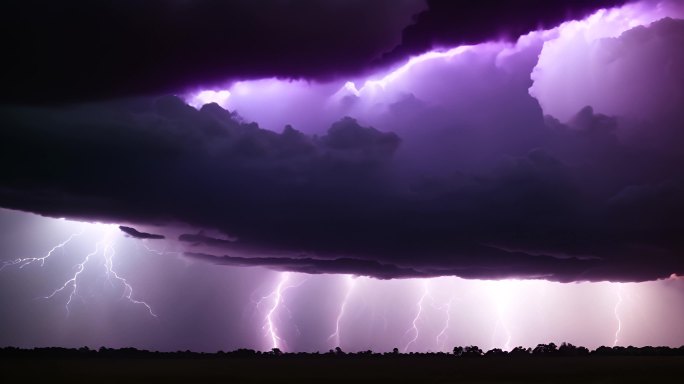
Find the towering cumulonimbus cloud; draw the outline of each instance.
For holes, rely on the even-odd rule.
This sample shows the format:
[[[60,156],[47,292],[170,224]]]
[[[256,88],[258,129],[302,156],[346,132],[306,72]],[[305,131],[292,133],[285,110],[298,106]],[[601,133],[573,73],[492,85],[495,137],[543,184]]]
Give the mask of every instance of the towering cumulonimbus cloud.
[[[1,109],[0,161],[14,164],[0,179],[0,206],[55,216],[131,223],[153,233],[174,234],[190,257],[230,265],[260,266],[309,273],[344,273],[389,278],[453,275],[468,278],[541,278],[557,281],[607,280],[626,281],[652,280],[684,272],[681,216],[684,212],[681,142],[682,69],[680,48],[684,27],[673,1],[631,4],[523,36],[515,43],[491,42],[426,53],[377,74],[316,82],[269,79],[237,82],[227,87],[193,91],[184,96],[144,97],[56,107],[8,106]],[[208,236],[202,229],[219,230],[224,237]],[[215,96],[223,104],[200,104]],[[639,72],[639,80],[627,81]]]
[[[680,69],[684,63],[684,55],[674,47],[682,44],[681,21],[675,18],[684,16],[684,5],[677,2],[661,2],[657,8],[643,8],[647,5],[634,4],[618,11],[603,12],[603,17],[596,17],[585,24],[575,21],[560,29],[558,37],[545,43],[537,65],[532,73],[533,85],[530,90],[531,94],[538,99],[545,113],[564,121],[568,120],[582,107],[590,105],[599,113],[627,118],[662,122],[666,119],[672,120],[681,110],[678,106],[682,98],[681,86],[684,75]],[[646,25],[659,19],[663,19],[649,27],[642,25],[626,28],[636,20]]]

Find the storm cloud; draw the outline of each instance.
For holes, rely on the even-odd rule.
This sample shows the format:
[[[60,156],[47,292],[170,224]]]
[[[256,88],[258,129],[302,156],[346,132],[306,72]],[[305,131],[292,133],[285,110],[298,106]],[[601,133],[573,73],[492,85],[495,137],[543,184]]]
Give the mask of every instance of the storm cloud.
[[[578,17],[598,8],[623,3],[619,0],[584,1],[570,0],[548,2],[539,0],[491,1],[356,0],[348,1],[252,1],[172,0],[97,2],[74,0],[51,2],[36,0],[9,0],[0,5],[0,34],[7,59],[0,78],[4,86],[0,101],[14,103],[59,103],[118,97],[163,94],[200,86],[208,86],[237,80],[270,77],[318,80],[368,72],[372,69],[392,64],[441,44],[477,43],[506,34],[512,38],[540,27],[552,25],[572,16]]]
[[[153,234],[139,231],[134,228],[126,226],[119,226],[119,229],[126,234],[132,237],[140,239],[163,239],[166,237],[165,236],[157,234]]]
[[[478,1],[476,7],[471,0],[427,0],[428,7],[414,17],[414,22],[403,30],[401,44],[385,54],[385,58],[393,58],[420,53],[439,47],[448,47],[466,44],[475,44],[487,41],[502,39],[513,40],[534,30],[551,28],[566,20],[581,19],[600,8],[614,7],[625,4],[627,0],[565,0],[557,1],[529,0],[507,1],[490,0]]]
[[[317,121],[331,119],[316,129],[300,129],[295,125],[272,131],[214,103],[195,109],[176,96],[130,98],[59,106],[7,106],[0,108],[0,162],[11,165],[0,175],[0,206],[53,216],[143,225],[182,243],[191,257],[222,264],[266,267],[312,273],[352,273],[386,279],[451,275],[469,278],[542,278],[555,281],[642,281],[683,274],[684,156],[680,105],[684,104],[681,81],[660,95],[630,93],[630,97],[663,99],[659,109],[628,103],[613,111],[591,97],[594,92],[573,92],[576,109],[569,115],[556,114],[546,97],[563,97],[564,87],[548,85],[556,81],[547,41],[529,36],[514,45],[491,44],[473,47],[455,56],[413,67],[410,78],[365,89],[348,89],[346,96],[326,98],[333,111],[326,115],[309,105]],[[643,90],[661,82],[663,63],[670,63],[666,79],[681,79],[680,52],[684,21],[666,19],[596,43],[597,50],[614,59],[598,62],[606,72],[617,62],[624,63],[622,77],[639,72]],[[256,104],[265,114],[280,107],[275,101]],[[644,60],[631,51],[657,52],[653,60]],[[200,230],[218,230],[224,237],[209,236]],[[190,228],[179,236],[171,228]],[[539,93],[556,87],[556,95]]]

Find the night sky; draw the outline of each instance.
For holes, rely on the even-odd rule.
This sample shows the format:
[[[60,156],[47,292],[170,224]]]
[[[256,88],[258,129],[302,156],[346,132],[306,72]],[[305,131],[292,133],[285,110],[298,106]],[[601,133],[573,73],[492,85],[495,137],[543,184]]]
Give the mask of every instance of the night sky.
[[[242,348],[323,351],[339,346],[346,350],[450,351],[456,345],[478,345],[485,349],[566,341],[592,348],[602,345],[683,345],[684,336],[684,82],[684,2],[679,0],[447,1],[414,0],[232,1],[191,0],[94,2],[5,1],[0,7],[0,33],[4,55],[0,110],[0,346],[135,347],[157,350],[215,351]]]

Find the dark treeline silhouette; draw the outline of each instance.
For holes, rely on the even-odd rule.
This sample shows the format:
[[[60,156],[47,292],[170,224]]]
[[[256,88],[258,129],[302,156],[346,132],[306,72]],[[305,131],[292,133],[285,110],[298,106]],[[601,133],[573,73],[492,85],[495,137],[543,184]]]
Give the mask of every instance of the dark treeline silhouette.
[[[165,352],[141,350],[134,348],[125,348],[115,349],[103,347],[96,350],[88,347],[74,348],[48,347],[28,349],[9,347],[0,348],[0,358],[40,358],[99,357],[112,358],[253,358],[321,357],[397,357],[401,356],[420,357],[448,356],[460,358],[539,357],[588,356],[684,356],[684,346],[674,348],[665,346],[625,347],[619,346],[611,347],[603,346],[591,351],[585,347],[564,343],[559,346],[553,343],[540,344],[533,348],[527,348],[519,346],[507,351],[495,348],[485,352],[477,346],[457,346],[450,352],[420,352],[400,353],[396,347],[390,352],[379,353],[370,350],[355,352],[345,352],[339,347],[324,353],[318,352],[284,352],[277,348],[265,352],[248,349],[239,349],[229,352],[220,351],[212,353],[185,351]]]

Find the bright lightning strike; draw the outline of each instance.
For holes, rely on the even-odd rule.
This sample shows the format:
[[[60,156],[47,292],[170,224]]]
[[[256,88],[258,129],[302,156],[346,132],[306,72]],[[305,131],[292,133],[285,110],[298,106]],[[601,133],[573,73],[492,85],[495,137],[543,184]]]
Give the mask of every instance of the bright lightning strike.
[[[105,258],[105,266],[107,273],[109,279],[112,276],[123,285],[124,289],[121,298],[124,298],[130,302],[137,305],[141,305],[145,307],[150,315],[154,317],[157,317],[148,303],[132,298],[133,293],[133,289],[126,279],[120,276],[114,269],[113,264],[113,260],[115,253],[115,251],[112,243],[108,243],[106,247],[103,250],[103,254]]]
[[[279,334],[279,330],[276,324],[276,319],[281,307],[288,311],[290,310],[284,305],[284,295],[287,290],[298,287],[307,280],[303,280],[296,284],[287,285],[290,280],[291,274],[288,272],[281,272],[278,283],[273,291],[269,294],[260,298],[256,303],[256,307],[259,308],[264,301],[270,300],[271,304],[266,314],[263,328],[267,336],[270,340],[272,349],[273,348],[283,349],[285,346],[285,342]]]
[[[353,277],[349,275],[346,276],[347,284],[347,290],[344,297],[343,301],[340,307],[340,310],[336,319],[336,323],[335,330],[328,338],[328,340],[333,339],[335,347],[339,347],[341,343],[340,338],[340,324],[345,312],[345,309],[347,305],[354,287],[355,281]]]
[[[425,281],[423,293],[420,298],[417,304],[418,310],[412,322],[412,327],[407,330],[405,334],[412,332],[414,335],[412,339],[404,346],[403,352],[406,353],[412,344],[413,344],[417,341],[419,334],[418,322],[422,314],[424,301],[429,295],[429,287],[427,281]]]
[[[82,235],[85,229],[81,229],[81,231],[77,233],[71,235],[64,241],[55,246],[44,256],[36,258],[35,257],[27,258],[19,258],[11,261],[5,262],[0,267],[1,272],[5,267],[19,265],[19,270],[30,264],[39,262],[41,267],[43,267],[47,259],[51,257],[56,250],[62,249],[76,237]]]
[[[44,297],[46,299],[51,299],[57,294],[65,290],[69,287],[72,287],[67,301],[65,306],[67,313],[67,317],[70,313],[70,305],[75,295],[77,295],[78,283],[78,279],[80,275],[85,269],[85,265],[89,262],[91,257],[97,255],[98,251],[100,247],[100,243],[98,243],[94,251],[86,255],[84,259],[79,263],[75,267],[76,270],[72,277],[66,281],[65,281],[63,285],[55,290],[49,295]]]
[[[614,307],[614,314],[617,324],[617,328],[615,332],[614,338],[613,347],[617,346],[619,342],[619,338],[622,328],[622,323],[619,311],[619,308],[623,301],[622,292],[622,286],[618,282],[617,287],[617,301]]]
[[[75,298],[80,297],[79,287],[83,284],[82,275],[94,262],[104,266],[106,277],[112,287],[117,283],[123,289],[121,298],[133,304],[144,306],[152,317],[157,317],[148,303],[133,298],[133,288],[127,280],[116,272],[114,265],[115,250],[114,245],[114,236],[117,232],[117,227],[113,225],[99,224],[92,224],[87,228],[104,228],[105,230],[102,234],[100,240],[96,242],[94,250],[84,256],[82,260],[75,265],[73,274],[60,286],[51,293],[43,298],[51,299],[63,292],[69,293],[65,306],[67,317],[70,313],[70,308]],[[71,235],[64,241],[53,247],[45,256],[39,257],[17,259],[4,263],[0,270],[10,266],[16,266],[20,269],[32,263],[39,263],[42,268],[47,259],[54,255],[55,251],[59,249],[64,250],[73,239],[84,234],[86,230],[86,224],[80,231]],[[98,260],[94,259],[100,256]]]

